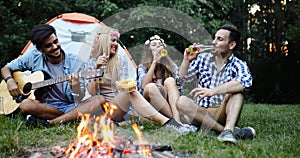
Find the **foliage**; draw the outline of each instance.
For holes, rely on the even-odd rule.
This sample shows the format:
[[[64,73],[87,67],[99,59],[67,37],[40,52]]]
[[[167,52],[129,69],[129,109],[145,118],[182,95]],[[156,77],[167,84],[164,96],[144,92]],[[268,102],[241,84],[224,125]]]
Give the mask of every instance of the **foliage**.
[[[24,0],[20,1],[10,0],[0,1],[0,25],[3,31],[0,32],[0,51],[4,54],[0,61],[0,67],[4,66],[8,62],[18,56],[28,41],[28,33],[35,24],[43,23],[60,14],[68,12],[80,12],[93,16],[102,21],[109,26],[117,28],[122,33],[121,40],[123,44],[127,46],[137,63],[139,63],[143,49],[143,43],[152,35],[157,34],[164,38],[166,43],[172,48],[169,50],[181,54],[187,46],[194,42],[210,43],[214,33],[220,25],[227,24],[231,24],[237,26],[242,33],[242,45],[239,50],[234,54],[243,60],[247,61],[254,78],[254,84],[249,94],[254,102],[284,103],[288,100],[292,103],[299,103],[298,95],[300,93],[296,90],[296,93],[288,88],[292,85],[293,89],[300,89],[297,79],[300,73],[286,73],[289,72],[297,72],[300,67],[299,46],[299,3],[297,0],[283,1],[264,1],[250,0],[244,1],[238,0],[208,1],[210,0],[159,1],[155,0],[143,1],[133,0],[129,2],[124,0],[68,0],[64,1],[54,0],[49,1],[43,0]],[[286,40],[288,41],[288,56],[282,54],[279,46]],[[249,11],[254,4],[260,5],[260,11],[250,15]],[[272,53],[269,50],[269,43],[277,44]],[[248,47],[248,39],[253,39]],[[176,63],[180,61],[178,57],[174,59]],[[281,2],[287,2],[284,7]],[[283,94],[288,94],[284,97],[279,97]],[[269,69],[265,69],[266,64]],[[280,98],[290,98],[284,100]]]
[[[300,68],[299,59],[299,55],[297,55],[297,47],[300,38],[296,38],[298,34],[294,24],[299,23],[299,17],[294,15],[299,15],[299,4],[295,1],[287,1],[286,5],[282,4],[283,1],[272,2],[270,1],[258,2],[253,1],[252,4],[256,4],[260,6],[260,10],[253,14],[249,14],[250,18],[249,29],[249,36],[252,40],[248,55],[254,78],[254,83],[252,88],[252,92],[255,102],[282,103],[299,103],[299,94],[296,90],[300,88],[297,79],[300,75],[296,73],[288,73],[296,71]],[[288,55],[281,50],[285,44],[288,40]],[[291,34],[291,30],[296,31]]]
[[[279,105],[257,104],[250,103],[245,105],[238,125],[239,127],[252,126],[256,131],[256,137],[252,140],[240,140],[237,146],[220,142],[215,138],[219,135],[212,131],[200,131],[182,136],[173,131],[168,131],[159,125],[144,119],[139,120],[135,119],[129,123],[137,122],[139,127],[143,127],[143,138],[149,142],[156,142],[165,145],[171,145],[173,150],[174,154],[179,155],[186,154],[190,157],[292,157],[298,157],[300,152],[299,144],[300,134],[299,136],[300,128],[299,124],[300,112],[299,105]],[[66,148],[68,144],[74,141],[76,137],[76,127],[79,123],[72,123],[64,125],[55,126],[48,128],[32,128],[25,126],[24,121],[18,114],[15,118],[9,117],[1,118],[0,131],[0,157],[28,157],[37,152],[45,153],[49,153],[53,147],[58,146]],[[116,134],[120,136],[136,138],[136,137],[129,124],[116,128]]]

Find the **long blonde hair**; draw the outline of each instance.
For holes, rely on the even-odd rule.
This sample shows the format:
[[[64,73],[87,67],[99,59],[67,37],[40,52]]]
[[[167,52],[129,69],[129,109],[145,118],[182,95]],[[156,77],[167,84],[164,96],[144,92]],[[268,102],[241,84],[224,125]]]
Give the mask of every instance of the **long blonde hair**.
[[[167,77],[175,77],[175,71],[174,73],[175,65],[175,64],[169,56],[165,56],[167,57],[162,57],[159,63],[154,70],[156,74],[157,71],[161,71],[162,75],[162,79],[163,83],[164,81]],[[153,57],[152,52],[150,48],[150,45],[151,41],[147,42],[147,40],[144,45],[144,53],[141,60],[141,64],[142,64],[146,67],[147,71],[148,71],[150,67],[152,62],[153,62]],[[152,80],[155,81],[156,79],[155,73]],[[165,43],[162,44],[166,45],[165,44]],[[163,40],[161,41],[163,42]]]
[[[120,69],[120,64],[119,60],[118,55],[117,56],[118,49],[116,50],[116,54],[112,55],[110,55],[111,43],[111,36],[115,36],[115,35],[119,37],[120,36],[119,32],[115,29],[106,26],[102,26],[98,31],[96,36],[95,37],[94,42],[90,56],[90,59],[96,59],[100,56],[104,54],[108,55],[109,56],[109,60],[106,66],[105,74],[106,73],[110,73],[112,78],[112,83],[114,83],[119,79]]]

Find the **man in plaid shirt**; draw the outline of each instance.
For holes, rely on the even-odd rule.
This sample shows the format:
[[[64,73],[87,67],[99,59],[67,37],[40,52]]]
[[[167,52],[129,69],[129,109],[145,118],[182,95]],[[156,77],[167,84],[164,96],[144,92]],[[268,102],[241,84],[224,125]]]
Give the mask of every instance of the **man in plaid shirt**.
[[[177,106],[182,115],[192,119],[192,123],[197,126],[202,128],[211,129],[221,133],[218,137],[218,140],[222,142],[229,142],[237,144],[238,139],[250,138],[251,140],[255,135],[255,130],[251,127],[240,128],[235,127],[238,122],[243,105],[243,97],[242,93],[244,89],[250,87],[252,84],[252,77],[246,63],[234,56],[233,51],[236,50],[239,44],[240,37],[240,33],[234,26],[226,25],[222,25],[216,33],[213,42],[212,53],[203,53],[199,54],[201,50],[197,50],[193,52],[188,49],[185,50],[183,60],[179,72],[180,81],[184,84],[186,82],[191,82],[196,75],[198,80],[196,88],[191,91],[190,93],[193,99],[184,96],[180,96],[177,102]],[[197,43],[192,46],[197,47]]]

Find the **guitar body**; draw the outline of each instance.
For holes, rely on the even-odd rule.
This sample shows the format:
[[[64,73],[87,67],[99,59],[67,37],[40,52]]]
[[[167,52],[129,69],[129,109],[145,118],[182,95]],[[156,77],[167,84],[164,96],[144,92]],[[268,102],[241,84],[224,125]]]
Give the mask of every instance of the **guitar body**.
[[[40,81],[44,81],[45,77],[44,79],[44,73],[42,71],[38,71],[31,73],[33,74],[27,75],[25,73],[18,71],[13,73],[13,76],[20,90],[23,94],[23,95],[27,95],[31,93],[32,92],[31,90],[31,86],[28,93],[26,90],[28,83],[35,83]]]
[[[29,75],[26,75],[25,73],[18,71],[13,73],[14,80],[15,80],[20,90],[26,98],[35,99],[35,97],[33,91],[35,90],[30,90],[30,92],[24,93],[23,92],[24,88],[27,83],[32,83],[45,80],[44,79],[44,75],[43,72],[39,71],[33,73]],[[19,103],[16,102],[10,94],[8,90],[7,89],[7,85],[5,81],[3,79],[0,85],[0,97],[2,97],[3,105],[3,110],[5,114],[5,115],[10,114],[16,110],[19,106]]]
[[[15,102],[7,89],[7,85],[5,81],[3,80],[2,79],[0,86],[0,97],[2,97],[2,102],[3,106],[1,107],[4,109],[0,109],[0,111],[3,111],[5,115],[9,114],[16,110],[19,106],[19,104]]]

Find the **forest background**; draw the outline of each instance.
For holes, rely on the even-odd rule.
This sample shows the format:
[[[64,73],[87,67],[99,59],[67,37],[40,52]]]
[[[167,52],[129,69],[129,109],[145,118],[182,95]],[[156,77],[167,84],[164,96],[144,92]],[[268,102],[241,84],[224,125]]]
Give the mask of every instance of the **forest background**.
[[[218,27],[224,24],[231,24],[237,26],[242,33],[242,44],[238,51],[234,55],[247,62],[253,76],[253,86],[245,92],[246,101],[256,103],[281,104],[295,104],[300,103],[299,91],[300,87],[299,81],[300,75],[299,71],[300,67],[300,43],[300,10],[299,1],[295,0],[268,0],[264,1],[252,0],[225,0],[221,1],[197,0],[186,0],[164,1],[151,0],[145,1],[131,0],[130,2],[126,0],[67,0],[63,1],[59,0],[0,0],[0,24],[1,28],[0,35],[0,50],[1,54],[0,63],[1,67],[18,56],[28,41],[28,33],[35,24],[45,23],[54,17],[63,13],[76,12],[82,13],[93,16],[108,25],[121,31],[121,42],[127,47],[138,65],[143,50],[141,46],[152,34],[157,34],[164,38],[167,44],[179,52],[183,52],[185,48],[193,42],[197,42],[198,36],[204,28],[209,34],[213,36]],[[185,28],[181,34],[171,29],[163,29],[166,28]],[[186,23],[186,19],[181,18],[192,18],[192,23]],[[161,27],[156,27],[154,23],[159,24]],[[124,33],[124,27],[133,27],[131,28],[126,28]],[[194,21],[199,22],[199,25],[194,23]]]

